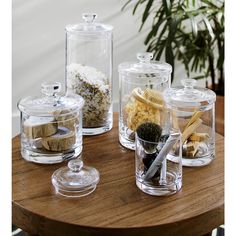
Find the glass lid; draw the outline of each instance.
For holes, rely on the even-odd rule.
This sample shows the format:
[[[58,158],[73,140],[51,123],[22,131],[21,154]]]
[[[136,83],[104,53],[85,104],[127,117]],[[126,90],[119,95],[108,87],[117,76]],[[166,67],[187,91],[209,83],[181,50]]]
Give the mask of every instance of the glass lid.
[[[46,82],[41,85],[41,88],[42,96],[31,96],[24,98],[19,101],[17,105],[18,105],[19,110],[29,115],[40,116],[51,116],[55,113],[53,112],[64,110],[63,115],[66,115],[78,110],[79,109],[83,107],[84,103],[84,101],[82,97],[78,95],[74,94],[69,94],[65,96],[64,95],[60,93],[61,87],[61,83],[57,82]]]
[[[97,14],[95,13],[83,13],[82,16],[85,22],[83,23],[74,24],[68,25],[66,27],[66,31],[72,33],[77,33],[82,34],[80,33],[89,34],[94,34],[107,32],[113,30],[113,26],[105,24],[103,24],[95,22],[96,17],[97,19]]]
[[[52,183],[55,188],[57,194],[58,193],[63,196],[70,197],[80,197],[85,196],[91,193],[95,190],[98,183],[99,183],[100,177],[99,173],[95,168],[86,166],[83,165],[83,161],[80,159],[77,159],[69,161],[68,166],[60,168],[54,172],[51,178]]]
[[[144,52],[146,53],[138,53],[137,56],[138,62],[125,62],[120,64],[118,68],[118,71],[121,73],[126,73],[139,74],[143,74],[147,76],[155,77],[156,76],[160,76],[163,74],[171,74],[172,70],[172,66],[169,64],[164,62],[156,61],[151,61],[153,57],[153,54],[148,52]]]
[[[196,80],[192,79],[184,79],[180,81],[183,86],[173,87],[168,89],[164,91],[164,97],[167,104],[178,106],[195,106],[197,107],[210,105],[214,103],[216,99],[216,94],[211,90],[206,88],[196,87],[195,86],[197,82]]]

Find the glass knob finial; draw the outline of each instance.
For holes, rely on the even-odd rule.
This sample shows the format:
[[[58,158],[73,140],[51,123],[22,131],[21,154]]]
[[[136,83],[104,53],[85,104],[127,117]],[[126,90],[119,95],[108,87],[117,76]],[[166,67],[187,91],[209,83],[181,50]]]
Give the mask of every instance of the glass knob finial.
[[[139,53],[137,54],[137,58],[140,62],[141,63],[149,63],[153,58],[153,53],[145,52],[143,53]]]
[[[187,88],[190,89],[188,88],[192,89],[196,84],[198,82],[194,79],[183,79],[182,81],[181,79],[181,84],[185,87],[183,88]]]
[[[96,18],[97,18],[97,14],[95,13],[83,13],[82,16],[83,20],[84,19],[86,23],[93,23]]]
[[[79,159],[77,159],[69,161],[68,166],[71,171],[75,172],[79,172],[83,167],[83,161]]]
[[[42,82],[41,89],[42,93],[48,96],[53,96],[57,93],[61,91],[61,83],[59,82],[44,82],[43,84]]]

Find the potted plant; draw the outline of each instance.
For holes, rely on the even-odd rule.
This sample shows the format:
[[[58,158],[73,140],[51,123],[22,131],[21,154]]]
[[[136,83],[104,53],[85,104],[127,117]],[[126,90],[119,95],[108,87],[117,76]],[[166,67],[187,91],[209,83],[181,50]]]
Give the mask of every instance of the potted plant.
[[[184,66],[187,76],[197,79],[211,78],[211,89],[215,91],[218,95],[224,95],[224,1],[218,0],[213,1],[209,0],[137,0],[133,9],[133,14],[137,14],[137,10],[141,5],[145,5],[142,15],[142,20],[140,30],[141,31],[148,18],[151,18],[152,24],[144,42],[147,47],[147,51],[154,53],[154,59],[159,60],[164,53],[166,62],[173,66],[172,81],[174,77],[175,61],[180,61]],[[122,7],[124,8],[133,1],[130,0]],[[193,73],[198,75],[194,78]],[[206,79],[206,87],[208,85]]]

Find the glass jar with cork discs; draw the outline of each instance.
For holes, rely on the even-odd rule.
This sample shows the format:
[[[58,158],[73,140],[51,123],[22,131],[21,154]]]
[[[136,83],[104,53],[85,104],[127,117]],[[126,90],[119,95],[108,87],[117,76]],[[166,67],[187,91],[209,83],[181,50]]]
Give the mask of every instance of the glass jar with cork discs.
[[[18,102],[18,107],[21,112],[21,153],[23,158],[28,161],[44,164],[50,164],[62,162],[62,161],[77,157],[82,152],[82,109],[84,102],[83,98],[77,95],[64,95],[60,92],[61,88],[61,84],[57,82],[52,83],[43,83],[41,87],[42,96],[27,97],[22,99]]]

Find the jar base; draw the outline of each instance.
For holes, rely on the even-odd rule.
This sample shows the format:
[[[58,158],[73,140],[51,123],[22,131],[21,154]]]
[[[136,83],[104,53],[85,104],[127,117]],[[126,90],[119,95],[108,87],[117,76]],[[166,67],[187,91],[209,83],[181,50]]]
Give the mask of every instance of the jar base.
[[[131,141],[125,138],[121,135],[119,135],[119,140],[120,144],[126,148],[131,150],[135,150],[135,141]]]
[[[167,176],[169,175],[170,179],[175,178],[175,180],[174,182],[170,182],[164,185],[155,186],[153,185],[147,184],[149,183],[145,181],[140,177],[136,176],[136,184],[139,189],[145,193],[150,195],[157,196],[164,196],[171,195],[176,193],[181,189],[182,185],[182,183],[181,178],[174,177],[174,174],[167,172]]]
[[[87,135],[89,136],[102,134],[107,132],[111,130],[112,128],[112,123],[111,123],[106,126],[95,128],[83,128],[82,131],[83,135]]]
[[[74,149],[69,152],[64,152],[52,154],[47,153],[43,153],[35,152],[31,150],[23,149],[22,147],[21,152],[21,154],[23,158],[27,161],[36,163],[41,164],[54,164],[63,162],[63,161],[72,159],[77,157],[81,154],[82,150],[82,146]]]
[[[55,189],[55,193],[65,197],[74,198],[78,198],[86,196],[90,194],[95,191],[96,187],[97,186],[94,186],[90,188],[86,189],[82,191],[76,191],[72,192],[71,190],[71,192],[65,191],[59,189],[55,186],[54,185]]]
[[[215,156],[214,154],[211,154],[203,157],[189,158],[182,157],[182,166],[189,167],[200,167],[205,166],[209,164],[214,160]],[[168,153],[167,159],[173,162],[178,163],[179,157],[169,154]]]

